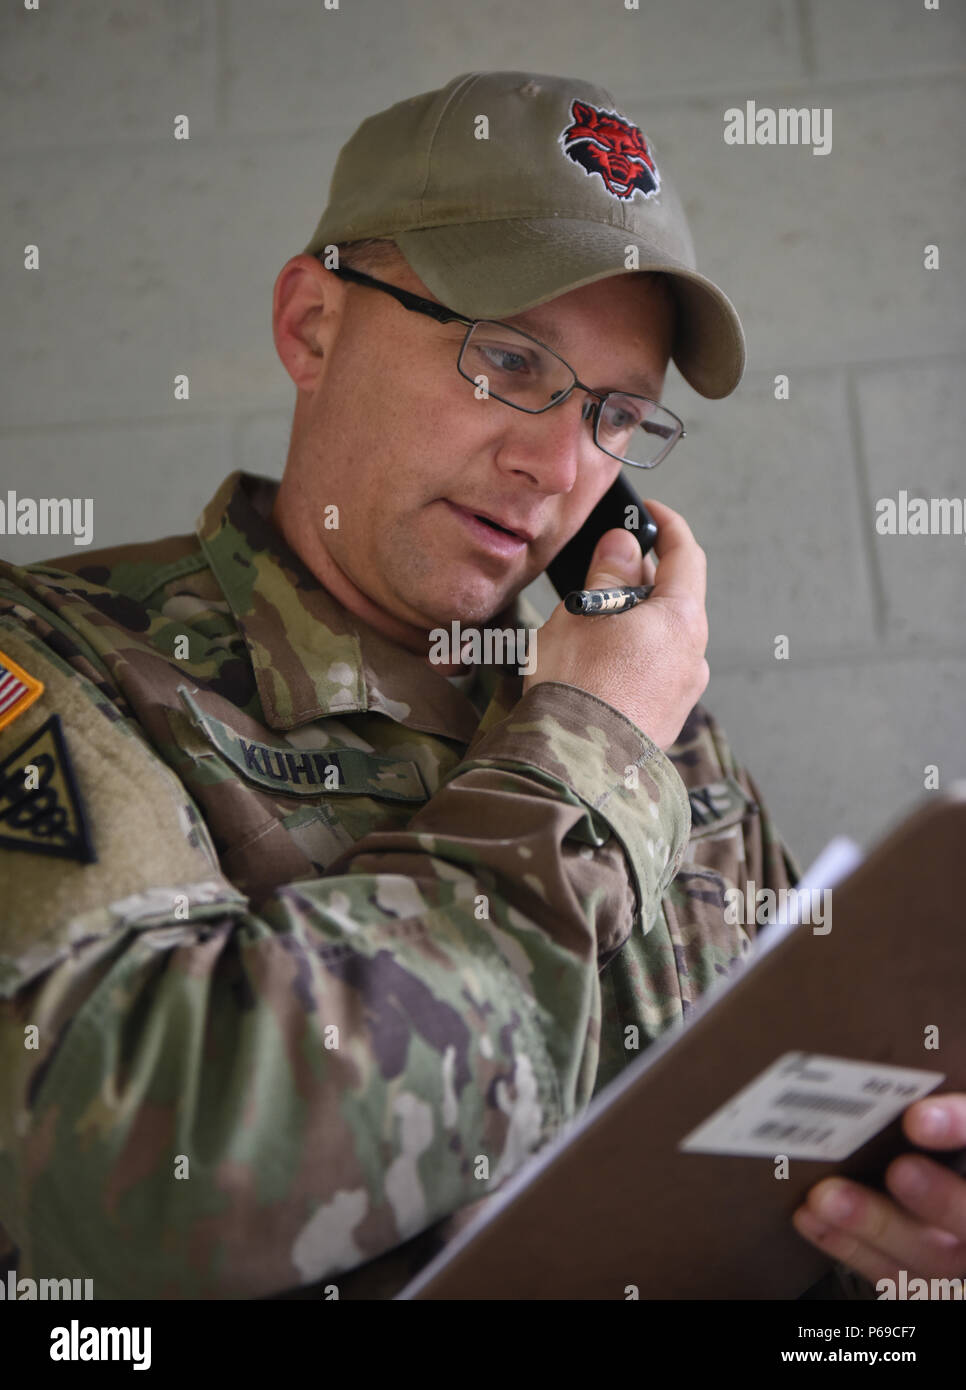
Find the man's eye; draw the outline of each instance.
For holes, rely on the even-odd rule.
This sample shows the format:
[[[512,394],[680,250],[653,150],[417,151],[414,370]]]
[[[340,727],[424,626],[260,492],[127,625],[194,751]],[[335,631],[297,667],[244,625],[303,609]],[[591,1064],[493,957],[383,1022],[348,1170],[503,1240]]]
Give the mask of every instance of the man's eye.
[[[524,368],[528,365],[526,357],[521,353],[512,349],[502,348],[496,345],[482,346],[478,349],[488,362],[498,370],[514,375],[521,375]]]
[[[641,418],[639,413],[615,408],[606,417],[605,424],[608,428],[619,430],[630,429],[640,424]]]

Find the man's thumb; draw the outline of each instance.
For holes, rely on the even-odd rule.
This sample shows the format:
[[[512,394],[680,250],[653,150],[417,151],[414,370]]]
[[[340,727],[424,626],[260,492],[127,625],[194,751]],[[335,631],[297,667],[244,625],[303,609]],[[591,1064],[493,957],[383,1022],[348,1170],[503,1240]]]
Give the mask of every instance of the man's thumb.
[[[613,528],[605,533],[596,546],[589,568],[585,588],[602,588],[640,584],[643,568],[643,556],[638,539],[626,528]]]

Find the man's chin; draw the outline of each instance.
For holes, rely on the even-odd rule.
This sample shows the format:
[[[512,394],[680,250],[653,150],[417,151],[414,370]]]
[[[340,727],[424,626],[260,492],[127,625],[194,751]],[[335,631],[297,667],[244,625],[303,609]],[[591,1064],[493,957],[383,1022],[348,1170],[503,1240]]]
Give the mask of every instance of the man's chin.
[[[516,587],[509,588],[492,584],[464,587],[459,593],[437,594],[419,606],[431,618],[433,626],[448,626],[455,620],[462,626],[481,626],[490,624],[512,605],[520,589]]]
[[[449,628],[454,621],[464,628],[482,628],[486,626],[498,625],[497,621],[510,605],[511,600],[504,600],[498,608],[491,605],[443,605],[432,619],[431,626]]]

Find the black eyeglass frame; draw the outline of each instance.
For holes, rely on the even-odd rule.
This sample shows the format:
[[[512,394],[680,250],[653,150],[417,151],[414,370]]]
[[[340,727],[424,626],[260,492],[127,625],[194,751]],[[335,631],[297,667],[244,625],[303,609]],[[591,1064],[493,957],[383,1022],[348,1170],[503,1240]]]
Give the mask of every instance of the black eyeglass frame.
[[[683,421],[664,404],[636,393],[623,391],[599,392],[581,382],[571,366],[556,352],[536,337],[511,325],[488,319],[471,319],[412,292],[348,267],[329,267],[334,274],[347,281],[377,289],[389,294],[408,310],[426,315],[442,324],[457,322],[468,327],[458,355],[457,370],[463,378],[472,384],[476,381],[461,369],[460,362],[471,332],[478,324],[491,322],[531,341],[562,363],[574,378],[571,386],[539,410],[532,410],[504,398],[493,392],[488,393],[511,408],[532,414],[544,413],[567,400],[576,388],[595,398],[596,404],[590,406],[594,414],[594,443],[607,456],[631,467],[649,469],[659,465],[678,441],[686,436]],[[612,453],[598,442],[598,427],[603,406],[610,395],[622,396],[646,401],[670,415],[678,424],[679,430],[665,446],[653,461],[645,464],[637,463]],[[316,251],[315,258],[324,264],[324,255]],[[585,406],[581,419],[588,419]]]

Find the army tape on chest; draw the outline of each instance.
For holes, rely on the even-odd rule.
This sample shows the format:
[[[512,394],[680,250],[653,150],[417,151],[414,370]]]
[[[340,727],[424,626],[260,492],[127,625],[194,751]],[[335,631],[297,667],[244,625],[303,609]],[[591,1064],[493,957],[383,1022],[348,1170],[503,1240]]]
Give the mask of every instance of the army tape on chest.
[[[371,796],[393,800],[423,802],[429,797],[419,770],[414,762],[350,747],[307,750],[265,741],[245,738],[220,721],[202,711],[185,686],[178,686],[178,693],[194,724],[214,749],[248,781],[277,794],[317,798],[327,792]]]

